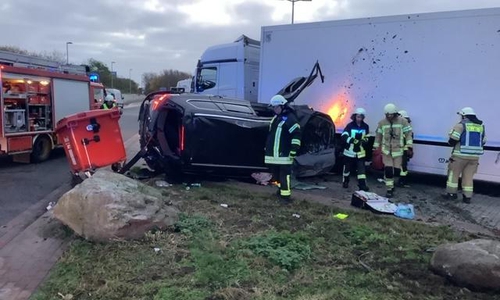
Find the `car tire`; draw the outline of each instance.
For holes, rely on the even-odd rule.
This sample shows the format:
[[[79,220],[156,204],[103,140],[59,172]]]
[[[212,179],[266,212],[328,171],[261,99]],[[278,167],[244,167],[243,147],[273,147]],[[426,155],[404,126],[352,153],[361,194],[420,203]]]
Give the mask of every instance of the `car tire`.
[[[31,162],[36,163],[42,162],[48,159],[50,156],[52,149],[52,142],[50,138],[46,135],[41,135],[36,138],[34,143],[33,146],[31,156]]]

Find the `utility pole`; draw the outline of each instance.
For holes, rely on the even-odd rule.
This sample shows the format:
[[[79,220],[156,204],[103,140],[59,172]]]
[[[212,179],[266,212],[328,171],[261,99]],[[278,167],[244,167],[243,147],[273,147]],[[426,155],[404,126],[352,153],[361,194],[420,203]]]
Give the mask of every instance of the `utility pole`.
[[[294,24],[294,8],[295,2],[302,1],[313,1],[311,0],[285,0],[291,2],[292,4],[292,15],[291,24]]]
[[[113,70],[113,66],[115,63],[113,60],[111,63],[111,88],[113,88],[113,83],[114,77],[113,79],[114,75]]]
[[[132,68],[130,68],[129,71],[129,94],[133,94],[131,92],[131,81],[132,83],[131,76]]]
[[[74,44],[71,42],[66,42],[66,51],[67,61],[67,65],[69,65],[69,50],[68,46],[71,44]]]

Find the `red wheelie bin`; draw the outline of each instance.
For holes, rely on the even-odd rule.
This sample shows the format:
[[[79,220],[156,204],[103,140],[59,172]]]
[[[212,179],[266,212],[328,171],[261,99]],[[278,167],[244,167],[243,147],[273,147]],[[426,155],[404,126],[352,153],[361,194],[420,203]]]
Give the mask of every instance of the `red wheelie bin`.
[[[122,166],[126,159],[126,153],[121,132],[119,125],[120,113],[118,109],[113,109],[109,110],[92,110],[70,115],[62,119],[57,123],[56,132],[58,140],[64,148],[72,173],[78,177],[81,171],[88,176],[98,168],[112,166],[115,171]]]

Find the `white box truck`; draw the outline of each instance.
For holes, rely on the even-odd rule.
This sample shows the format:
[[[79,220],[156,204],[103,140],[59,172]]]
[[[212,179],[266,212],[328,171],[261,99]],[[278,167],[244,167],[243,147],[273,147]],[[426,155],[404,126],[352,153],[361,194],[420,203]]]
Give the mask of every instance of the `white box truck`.
[[[329,114],[336,124],[338,134],[342,131],[356,107],[363,107],[368,111],[367,121],[373,132],[379,120],[383,118],[383,106],[391,101],[410,114],[415,136],[415,155],[408,166],[411,171],[445,175],[451,150],[447,143],[449,131],[459,118],[456,112],[467,105],[473,107],[486,126],[487,142],[476,179],[500,183],[500,131],[495,122],[500,109],[500,8],[481,9],[331,21],[262,27],[259,71],[258,102],[266,102],[295,76],[309,72],[314,62],[319,61],[324,75],[324,83],[312,85],[294,100],[296,104],[306,104],[315,109]],[[241,77],[245,69],[243,64],[232,67],[235,72],[231,78],[224,66],[224,57],[218,57],[219,65],[211,68],[211,76],[217,80],[209,89],[199,90],[205,67],[199,64],[195,77],[195,91],[223,95],[223,90],[214,88],[232,86],[242,89],[248,82],[234,79]],[[202,55],[209,57],[212,47]],[[242,98],[253,100],[242,94],[236,94]]]

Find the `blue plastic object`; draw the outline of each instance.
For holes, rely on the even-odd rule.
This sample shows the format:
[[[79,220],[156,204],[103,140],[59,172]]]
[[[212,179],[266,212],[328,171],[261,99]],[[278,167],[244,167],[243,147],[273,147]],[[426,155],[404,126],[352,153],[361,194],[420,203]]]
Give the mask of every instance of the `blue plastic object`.
[[[394,214],[395,216],[406,219],[414,219],[415,215],[414,206],[411,204],[401,204],[401,203],[397,205],[397,208]]]

